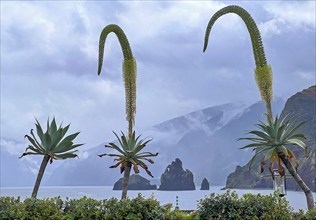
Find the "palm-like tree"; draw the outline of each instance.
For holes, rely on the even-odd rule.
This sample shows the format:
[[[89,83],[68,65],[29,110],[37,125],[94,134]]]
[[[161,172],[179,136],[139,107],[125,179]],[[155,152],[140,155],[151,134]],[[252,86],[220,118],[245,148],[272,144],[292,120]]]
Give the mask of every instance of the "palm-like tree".
[[[122,199],[125,199],[127,196],[128,185],[131,167],[133,166],[135,172],[138,172],[138,165],[145,169],[148,174],[152,176],[146,165],[141,160],[143,159],[149,161],[150,163],[154,162],[146,157],[156,156],[159,154],[153,154],[149,152],[139,153],[146,145],[149,141],[142,140],[138,142],[139,136],[135,139],[135,133],[133,129],[135,123],[136,105],[136,81],[137,71],[136,61],[133,56],[131,48],[128,40],[123,30],[118,26],[118,25],[112,24],[106,26],[102,31],[100,36],[99,45],[99,56],[98,75],[100,75],[102,67],[105,42],[108,34],[112,32],[115,33],[120,43],[122,50],[124,59],[123,62],[123,78],[125,86],[125,91],[126,101],[125,105],[126,109],[126,119],[128,123],[128,134],[127,138],[123,133],[121,139],[114,133],[118,139],[120,143],[121,148],[112,143],[104,147],[113,148],[121,154],[106,154],[100,155],[101,157],[106,155],[111,156],[116,156],[119,162],[114,167],[121,165],[121,172],[124,172],[123,188],[122,195]]]
[[[291,120],[285,119],[280,122],[278,118],[273,119],[273,115],[271,106],[271,102],[273,97],[272,86],[272,71],[271,66],[267,64],[265,53],[260,33],[255,22],[251,16],[246,10],[239,6],[234,5],[230,5],[219,10],[212,16],[207,26],[205,35],[203,52],[205,52],[208,45],[208,41],[211,30],[216,20],[222,16],[229,13],[234,13],[241,17],[245,24],[250,35],[256,67],[255,68],[255,77],[260,94],[266,105],[267,118],[268,124],[261,123],[257,126],[263,131],[252,131],[252,134],[259,136],[259,138],[247,138],[255,143],[247,145],[246,148],[253,147],[256,152],[255,158],[259,154],[266,153],[262,166],[266,160],[271,159],[271,161],[278,161],[279,166],[278,166],[280,175],[284,176],[284,170],[281,165],[280,158],[291,174],[305,192],[309,210],[314,206],[313,197],[311,191],[299,176],[291,163],[291,159],[296,157],[295,156],[292,151],[285,147],[288,144],[292,144],[306,147],[305,144],[298,139],[304,137],[300,135],[292,137],[291,135],[285,138],[287,136],[281,136],[289,129],[293,127]],[[281,139],[286,142],[280,143]],[[293,143],[287,142],[291,139]],[[301,122],[298,127],[302,126]]]
[[[273,120],[268,117],[268,123],[261,122],[256,125],[259,129],[248,132],[255,137],[240,138],[239,140],[248,140],[253,142],[241,148],[241,149],[252,148],[255,153],[253,157],[250,162],[251,167],[252,161],[259,155],[266,154],[261,163],[261,174],[264,170],[265,163],[270,160],[269,169],[274,179],[273,169],[275,161],[277,163],[278,171],[282,177],[285,175],[285,170],[281,163],[282,162],[298,184],[302,189],[306,196],[308,207],[308,209],[312,209],[314,205],[313,196],[312,192],[304,182],[295,169],[298,165],[296,158],[294,154],[288,147],[292,145],[300,147],[305,150],[305,155],[307,155],[307,148],[305,144],[301,139],[306,139],[304,134],[297,133],[297,130],[306,122],[294,123],[293,117],[285,116],[282,120],[277,117]]]
[[[142,152],[143,149],[151,140],[140,139],[140,135],[137,137],[135,137],[135,131],[130,138],[127,138],[123,132],[120,138],[115,132],[113,132],[119,142],[119,146],[114,143],[109,143],[109,145],[105,145],[106,149],[107,148],[113,149],[117,151],[117,153],[102,154],[98,157],[108,156],[113,157],[117,157],[113,160],[118,161],[115,165],[109,167],[114,168],[120,166],[120,172],[122,173],[124,172],[123,188],[122,195],[122,199],[126,198],[127,194],[128,185],[128,181],[130,174],[131,169],[132,165],[135,173],[139,173],[139,166],[145,170],[149,176],[153,177],[147,166],[143,160],[145,160],[152,164],[155,162],[148,157],[154,157],[158,155],[158,153]]]
[[[78,150],[74,150],[74,149],[84,144],[74,144],[73,141],[77,136],[80,132],[75,133],[68,136],[64,137],[68,130],[70,126],[62,127],[62,123],[57,129],[55,118],[53,118],[52,122],[47,121],[47,129],[44,134],[42,127],[36,118],[36,123],[35,123],[37,135],[39,140],[34,135],[33,129],[32,128],[29,135],[24,136],[29,140],[30,144],[26,149],[25,153],[22,154],[20,158],[21,158],[27,155],[42,155],[44,156],[42,161],[40,167],[34,187],[32,193],[32,197],[36,198],[40,184],[48,162],[52,163],[54,159],[56,160],[60,160],[77,157],[78,156],[74,153]]]

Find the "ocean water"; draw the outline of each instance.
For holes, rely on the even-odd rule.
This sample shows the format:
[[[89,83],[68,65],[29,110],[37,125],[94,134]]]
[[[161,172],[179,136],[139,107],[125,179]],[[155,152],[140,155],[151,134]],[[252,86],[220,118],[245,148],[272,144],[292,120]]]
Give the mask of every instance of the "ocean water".
[[[178,196],[178,204],[180,209],[185,210],[193,210],[197,208],[198,200],[202,199],[214,192],[218,194],[223,194],[226,190],[221,190],[224,186],[214,186],[210,187],[210,190],[199,190],[200,186],[196,186],[197,190],[191,191],[160,191],[154,190],[138,191],[132,190],[128,191],[128,197],[133,198],[137,196],[139,192],[146,198],[152,195],[160,202],[160,204],[172,203],[174,208],[176,205],[176,196]],[[103,199],[108,199],[112,197],[121,198],[121,191],[116,191],[112,190],[112,186],[63,186],[61,187],[40,187],[38,194],[38,198],[46,198],[59,196],[62,198],[80,198],[84,196],[100,200]],[[289,202],[291,207],[295,210],[302,209],[307,210],[305,195],[303,192],[287,191],[287,195],[285,197]],[[12,196],[16,197],[20,196],[23,199],[31,197],[32,187],[16,187],[12,188],[8,187],[2,187],[0,190],[0,196]],[[231,191],[236,191],[239,196],[241,196],[246,193],[268,195],[274,192],[271,190],[245,190],[237,189]],[[316,193],[314,193],[314,197],[316,200]]]

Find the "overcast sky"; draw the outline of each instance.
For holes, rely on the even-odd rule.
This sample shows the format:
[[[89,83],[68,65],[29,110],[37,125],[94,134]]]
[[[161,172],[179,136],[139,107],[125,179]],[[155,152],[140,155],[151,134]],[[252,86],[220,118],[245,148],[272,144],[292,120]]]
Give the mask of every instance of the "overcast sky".
[[[127,124],[125,120],[125,98],[121,67],[123,58],[118,40],[114,34],[109,35],[105,48],[104,64],[101,76],[97,76],[98,48],[99,34],[106,25],[114,23],[119,25],[125,32],[130,42],[138,67],[136,130],[141,131],[153,125],[183,114],[203,108],[224,103],[240,101],[247,103],[253,103],[260,100],[254,78],[254,62],[249,35],[243,22],[238,16],[232,14],[226,15],[216,22],[211,35],[207,51],[202,53],[205,29],[210,18],[219,9],[232,3],[242,6],[252,15],[261,32],[268,62],[273,67],[274,87],[274,96],[286,98],[303,89],[315,84],[315,1],[150,1],[96,1],[92,2],[80,1],[1,1],[1,147],[16,147],[9,140],[21,141],[20,147],[25,149],[23,137],[34,127],[34,117],[44,124],[48,117],[56,117],[58,123],[71,124],[71,132],[82,131],[77,140],[86,144],[86,148],[93,147],[103,142],[115,139],[111,131],[126,131]]]

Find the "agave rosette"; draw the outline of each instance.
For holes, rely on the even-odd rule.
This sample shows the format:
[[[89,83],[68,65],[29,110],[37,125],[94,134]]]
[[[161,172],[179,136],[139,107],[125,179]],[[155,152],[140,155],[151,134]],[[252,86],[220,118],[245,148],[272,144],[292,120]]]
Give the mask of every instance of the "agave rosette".
[[[297,167],[298,163],[294,154],[287,146],[291,145],[300,147],[305,150],[305,154],[307,155],[307,148],[305,144],[302,140],[307,138],[304,134],[297,133],[297,131],[305,122],[296,123],[293,117],[286,116],[281,120],[277,115],[274,120],[267,116],[268,123],[261,122],[255,125],[260,129],[258,130],[253,130],[247,133],[255,136],[253,137],[241,138],[237,140],[248,140],[253,142],[241,148],[241,149],[252,148],[255,153],[250,162],[249,167],[250,168],[255,158],[259,155],[266,153],[261,163],[260,169],[262,174],[265,164],[270,160],[269,169],[274,179],[273,171],[274,163],[277,162],[278,171],[282,177],[285,175],[285,170],[281,163],[281,158],[279,157],[283,155],[291,161],[295,162]]]
[[[48,155],[50,158],[50,163],[52,163],[54,159],[58,160],[77,157],[78,156],[74,153],[78,151],[74,149],[84,144],[74,144],[73,141],[77,136],[80,132],[75,133],[68,136],[64,138],[64,137],[70,126],[62,127],[62,123],[58,128],[54,117],[51,123],[49,123],[49,118],[47,121],[47,129],[44,134],[42,127],[36,118],[36,131],[39,139],[38,141],[34,134],[33,130],[32,128],[29,135],[25,135],[25,138],[27,138],[31,144],[26,149],[25,153],[22,154],[20,158],[21,158],[27,155]]]
[[[139,173],[139,166],[145,170],[149,176],[154,177],[149,170],[147,165],[145,164],[144,160],[152,164],[155,162],[148,157],[154,157],[158,155],[158,153],[145,152],[141,152],[146,145],[152,140],[150,139],[148,140],[144,139],[140,139],[140,135],[136,137],[134,131],[129,139],[128,139],[122,131],[120,137],[114,132],[113,132],[117,138],[119,142],[119,146],[114,143],[110,143],[104,147],[116,150],[118,153],[101,154],[99,157],[108,156],[113,157],[117,157],[113,160],[118,162],[114,165],[109,168],[115,168],[120,166],[120,172],[123,173],[125,169],[128,162],[130,162],[132,165],[135,173]]]

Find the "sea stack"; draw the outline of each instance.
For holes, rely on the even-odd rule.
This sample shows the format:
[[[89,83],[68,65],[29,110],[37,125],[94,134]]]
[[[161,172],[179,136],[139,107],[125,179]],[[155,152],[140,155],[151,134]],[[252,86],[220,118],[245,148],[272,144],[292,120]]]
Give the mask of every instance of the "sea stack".
[[[128,190],[156,190],[157,188],[157,186],[155,185],[151,185],[149,180],[137,174],[133,174],[129,177]],[[123,178],[120,178],[114,185],[113,190],[122,190],[123,186]]]
[[[165,171],[161,176],[161,184],[158,190],[169,191],[176,191],[191,190],[195,190],[195,186],[193,178],[193,175],[191,171],[187,169],[185,171],[182,167],[182,161],[178,158],[177,158],[169,165],[168,165]]]
[[[208,181],[205,177],[202,181],[200,190],[209,190],[210,184],[209,186],[209,182]]]

